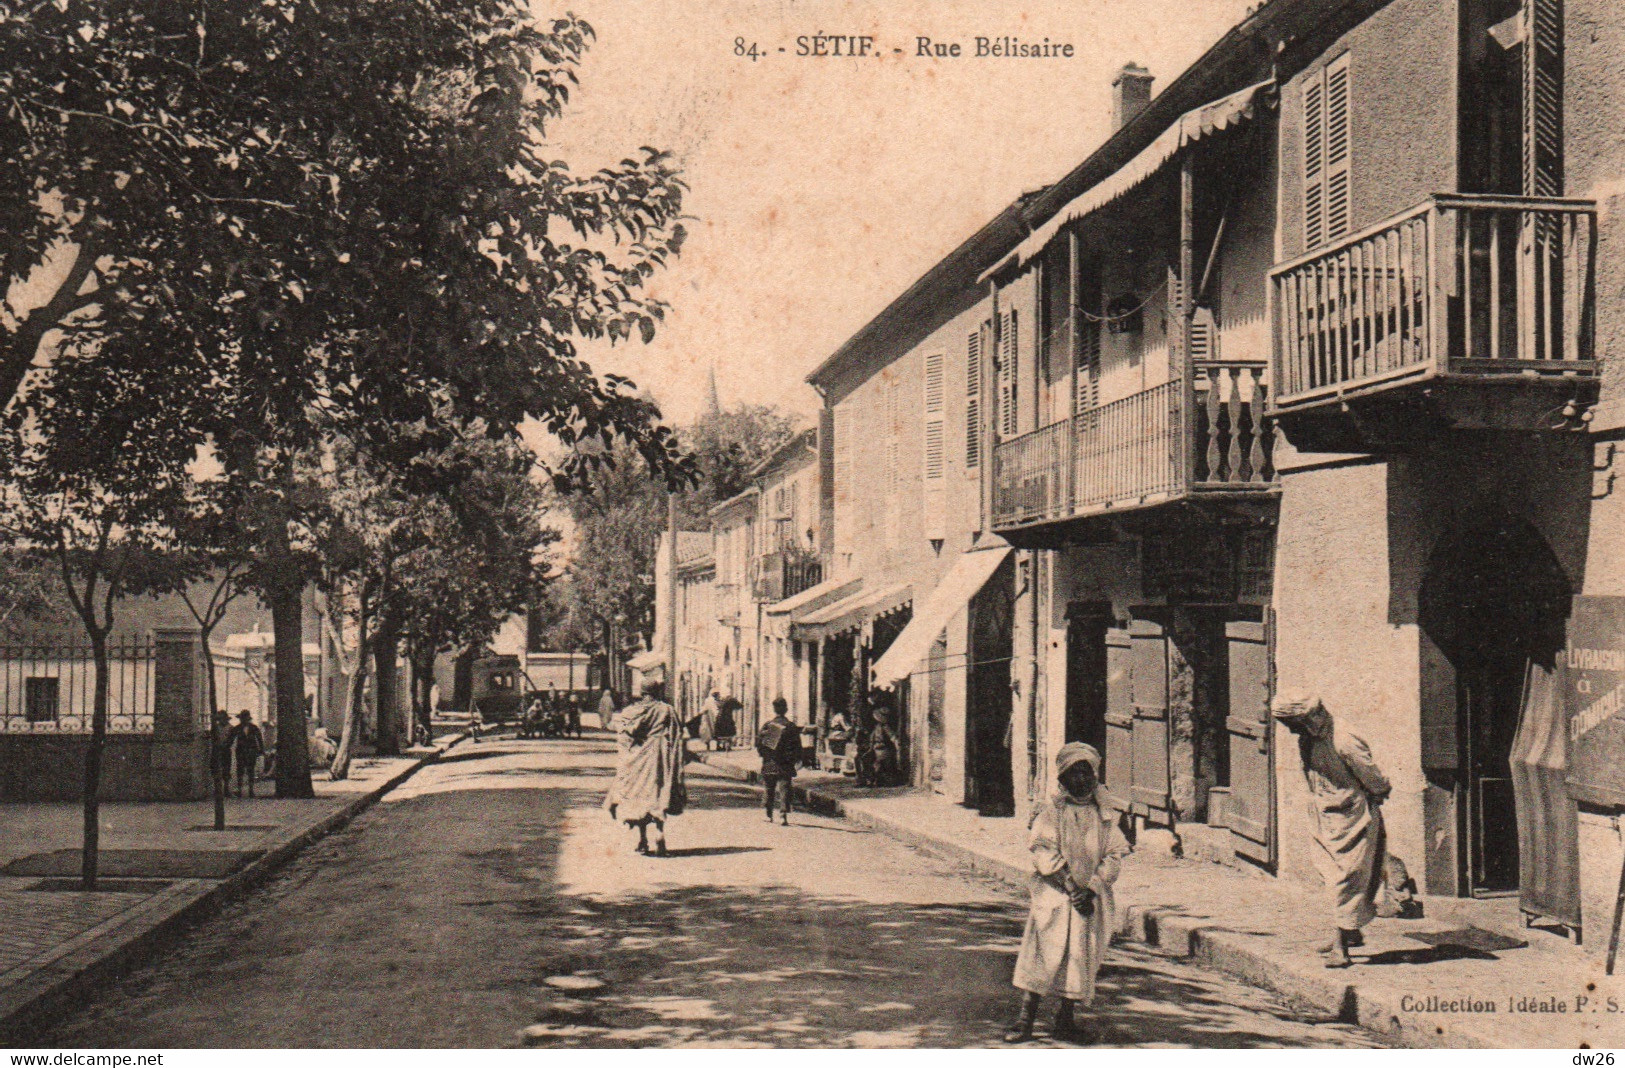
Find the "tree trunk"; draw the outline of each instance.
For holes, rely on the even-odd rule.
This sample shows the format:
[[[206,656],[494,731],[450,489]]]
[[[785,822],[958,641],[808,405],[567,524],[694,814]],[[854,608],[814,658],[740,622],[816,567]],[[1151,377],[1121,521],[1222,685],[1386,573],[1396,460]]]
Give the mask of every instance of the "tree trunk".
[[[94,691],[90,740],[85,757],[83,800],[83,838],[81,864],[82,890],[95,891],[97,884],[99,853],[99,792],[102,760],[107,728],[109,685],[106,633],[90,632],[94,666]]]
[[[365,690],[368,673],[369,655],[364,616],[359,628],[357,656],[350,689],[347,695],[343,724],[340,739],[331,764],[330,778],[333,782],[347,779],[350,764],[360,735]]]
[[[225,787],[225,769],[221,765],[218,688],[215,673],[215,663],[210,644],[213,626],[204,626],[200,631],[202,654],[206,676],[209,723],[210,767],[214,815],[214,830],[221,831],[226,830]]]
[[[280,798],[314,798],[310,771],[305,706],[302,623],[303,601],[303,584],[292,565],[279,570],[266,593],[272,616],[275,657],[276,741],[276,796]]]
[[[382,756],[395,756],[401,753],[402,718],[400,712],[399,673],[397,664],[400,640],[400,622],[393,612],[386,612],[380,619],[371,650],[375,661],[376,737],[376,752]]]
[[[425,734],[432,740],[432,689],[434,681],[434,667],[435,655],[433,650],[414,649],[412,655],[413,712],[416,722],[420,724]]]

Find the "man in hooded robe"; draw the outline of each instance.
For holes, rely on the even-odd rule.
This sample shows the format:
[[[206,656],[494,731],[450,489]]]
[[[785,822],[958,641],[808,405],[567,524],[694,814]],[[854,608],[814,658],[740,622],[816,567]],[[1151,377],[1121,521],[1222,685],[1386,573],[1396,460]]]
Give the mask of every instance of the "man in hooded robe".
[[[685,758],[684,729],[676,710],[663,700],[663,684],[653,680],[643,683],[641,699],[621,710],[614,719],[619,751],[617,774],[603,805],[613,818],[638,830],[637,853],[651,852],[650,832],[653,828],[653,852],[664,857],[667,853],[664,831],[665,819],[682,813],[687,802],[683,776]]]
[[[1035,811],[1028,837],[1034,864],[1029,914],[1012,984],[1024,992],[1018,1018],[1004,1037],[1009,1043],[1029,1040],[1042,996],[1054,994],[1061,998],[1053,1034],[1059,1038],[1085,1038],[1075,1019],[1075,1008],[1092,1004],[1096,977],[1113,929],[1113,885],[1119,873],[1121,860],[1130,850],[1103,789],[1098,784],[1101,756],[1093,746],[1075,742],[1064,745],[1056,755],[1058,791]]]
[[[1367,742],[1336,725],[1321,701],[1307,696],[1278,700],[1273,714],[1297,736],[1304,775],[1308,789],[1308,814],[1315,841],[1314,863],[1330,891],[1335,930],[1329,943],[1321,948],[1328,968],[1350,967],[1349,947],[1363,945],[1361,930],[1374,918],[1383,883],[1386,852],[1385,830],[1379,807],[1392,791],[1390,783],[1376,765]]]

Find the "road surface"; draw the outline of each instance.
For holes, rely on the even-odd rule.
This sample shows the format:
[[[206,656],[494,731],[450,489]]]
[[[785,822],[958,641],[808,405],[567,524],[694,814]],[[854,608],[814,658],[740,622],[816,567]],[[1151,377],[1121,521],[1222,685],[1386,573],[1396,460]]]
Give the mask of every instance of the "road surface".
[[[630,839],[599,807],[614,760],[613,745],[602,735],[578,741],[464,743],[339,833],[314,846],[265,887],[193,930],[159,960],[102,990],[40,1040],[53,1047],[443,1046],[448,1047],[969,1047],[997,1045],[1016,1001],[1009,980],[1024,916],[1023,895],[835,819],[798,815],[789,829],[764,822],[757,790],[691,766],[691,812],[670,824],[671,857],[634,856]],[[1360,1029],[1323,1020],[1229,979],[1134,948],[1118,947],[1103,967],[1096,1013],[1104,1045],[1164,1047],[1315,1047],[1377,1044]],[[1047,1042],[1047,1002],[1037,1044]]]

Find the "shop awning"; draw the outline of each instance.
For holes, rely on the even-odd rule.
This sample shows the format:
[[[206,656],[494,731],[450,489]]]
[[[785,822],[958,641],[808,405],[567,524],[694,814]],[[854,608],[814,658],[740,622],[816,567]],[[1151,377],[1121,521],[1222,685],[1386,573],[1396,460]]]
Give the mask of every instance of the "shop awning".
[[[906,583],[867,591],[863,590],[812,612],[792,625],[792,637],[801,640],[820,640],[858,627],[870,620],[896,610],[912,601],[912,589]]]
[[[925,659],[938,636],[954,616],[985,584],[1012,550],[1007,544],[963,552],[915,612],[910,622],[872,669],[874,686],[883,688],[892,686],[910,676],[918,664]]]
[[[1251,119],[1263,93],[1274,85],[1273,80],[1266,80],[1187,113],[1120,169],[1067,204],[1023,241],[1016,250],[982,275],[982,281],[1012,265],[1020,266],[1036,258],[1065,226],[1105,206],[1131,190],[1156,173],[1184,147],[1205,137]]]
[[[627,667],[644,674],[658,668],[663,669],[667,660],[663,653],[653,650],[646,650],[635,655],[627,660]]]
[[[764,612],[769,615],[790,615],[793,619],[797,619],[839,598],[849,596],[857,591],[861,583],[861,579],[854,577],[828,579],[827,580],[766,607]]]

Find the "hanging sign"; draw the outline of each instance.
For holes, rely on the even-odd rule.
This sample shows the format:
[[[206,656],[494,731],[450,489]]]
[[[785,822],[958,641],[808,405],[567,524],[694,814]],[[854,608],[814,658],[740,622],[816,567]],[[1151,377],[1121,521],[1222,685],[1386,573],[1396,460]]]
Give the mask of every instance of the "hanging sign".
[[[1568,739],[1567,783],[1570,795],[1579,801],[1606,806],[1625,806],[1625,597],[1574,597],[1573,611],[1567,623],[1567,642],[1558,662]]]

